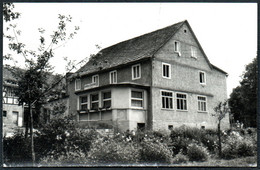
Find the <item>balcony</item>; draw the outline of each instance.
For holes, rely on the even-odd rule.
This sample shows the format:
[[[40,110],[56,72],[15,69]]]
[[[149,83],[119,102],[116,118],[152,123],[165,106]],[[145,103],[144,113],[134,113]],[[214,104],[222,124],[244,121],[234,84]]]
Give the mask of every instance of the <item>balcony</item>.
[[[94,83],[85,84],[84,86],[84,90],[86,90],[96,87],[98,87],[98,83],[94,82]]]

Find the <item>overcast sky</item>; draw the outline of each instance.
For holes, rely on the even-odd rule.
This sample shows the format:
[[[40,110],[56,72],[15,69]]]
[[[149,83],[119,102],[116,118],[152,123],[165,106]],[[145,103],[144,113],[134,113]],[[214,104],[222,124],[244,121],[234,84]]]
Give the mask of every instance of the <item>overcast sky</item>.
[[[57,73],[65,73],[65,61],[63,61],[63,57],[79,61],[89,56],[89,55],[97,52],[95,45],[97,44],[103,48],[105,48],[119,42],[165,27],[184,20],[188,20],[203,49],[211,63],[224,70],[229,74],[227,81],[228,94],[232,93],[232,89],[239,85],[240,77],[245,68],[246,64],[250,63],[257,54],[257,3],[15,3],[15,11],[21,12],[21,17],[17,22],[17,26],[22,32],[21,37],[19,37],[19,41],[25,42],[28,48],[32,48],[36,49],[39,39],[38,28],[45,28],[48,33],[52,32],[57,25],[57,18],[58,14],[71,15],[73,18],[72,24],[81,27],[74,39],[70,41],[63,46],[56,49],[55,56],[51,61],[54,66]],[[6,52],[4,47],[4,54]]]

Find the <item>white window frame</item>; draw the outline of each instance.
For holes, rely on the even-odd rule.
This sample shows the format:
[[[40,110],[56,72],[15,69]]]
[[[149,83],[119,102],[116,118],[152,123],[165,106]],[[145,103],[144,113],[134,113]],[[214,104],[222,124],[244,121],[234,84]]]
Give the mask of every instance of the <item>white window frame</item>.
[[[206,96],[198,95],[197,94],[197,98],[198,108],[197,108],[198,112],[207,112],[207,97]],[[200,110],[199,108],[201,108],[201,103],[205,103],[205,110]],[[204,100],[199,100],[199,97],[202,97],[206,99]],[[200,107],[199,106],[200,104]]]
[[[197,60],[197,51],[195,47],[193,46],[191,46],[191,56],[192,58],[196,58]]]
[[[176,110],[181,111],[188,111],[188,97],[187,93],[177,92],[176,91]],[[183,100],[186,100],[186,110],[184,109],[178,109],[178,99]],[[184,95],[187,97],[184,99],[185,98],[181,98],[177,97],[178,94]]]
[[[98,87],[99,85],[99,75],[97,74],[95,75],[93,75],[92,78],[92,83],[95,83]],[[96,77],[97,83],[95,80]]]
[[[141,77],[141,64],[135,64],[137,65],[133,65],[132,68],[132,80],[140,79]],[[139,77],[135,77],[134,72],[134,68],[135,68],[138,67],[139,69]]]
[[[144,91],[135,89],[131,89],[130,92],[130,99],[131,97],[130,103],[132,108],[144,108]],[[142,98],[136,98],[132,97],[132,91],[139,92],[143,93],[142,94]],[[142,102],[142,106],[141,107],[135,106],[132,105],[132,100],[137,100]]]
[[[174,52],[176,52],[180,54],[180,42],[178,41],[174,41]],[[176,47],[177,44],[177,49]]]
[[[75,91],[81,90],[81,83],[81,79],[75,79]],[[79,85],[80,87],[78,89],[77,86],[77,81],[79,81]]]
[[[174,108],[174,92],[172,91],[164,90],[160,90],[161,102],[161,109],[169,110],[173,110]],[[172,108],[163,108],[163,102],[162,104],[163,97],[164,97],[168,99],[170,98],[172,102]],[[162,93],[163,92],[172,93],[172,96],[163,96]]]
[[[199,80],[200,84],[205,85],[206,85],[206,72],[202,71],[199,71]],[[204,82],[201,82],[200,79],[200,74],[203,73],[204,77]]]
[[[171,64],[166,63],[162,63],[162,77],[167,79],[171,79]],[[167,66],[169,66],[169,77],[165,76],[164,75],[164,65]]]
[[[112,71],[109,73],[110,77],[110,84],[116,84],[117,82],[117,71],[115,70],[113,71]]]
[[[112,95],[111,91],[102,91],[101,93],[102,97],[101,95],[102,99],[102,108],[104,108],[104,102],[107,101],[111,101],[110,109],[112,106]],[[110,92],[110,98],[104,99],[104,95],[102,94]]]
[[[90,110],[94,110],[92,108],[92,104],[94,103],[98,103],[98,109],[99,107],[99,93],[92,93],[94,94],[90,94]],[[94,101],[92,101],[92,95],[97,95],[98,96],[98,100]]]

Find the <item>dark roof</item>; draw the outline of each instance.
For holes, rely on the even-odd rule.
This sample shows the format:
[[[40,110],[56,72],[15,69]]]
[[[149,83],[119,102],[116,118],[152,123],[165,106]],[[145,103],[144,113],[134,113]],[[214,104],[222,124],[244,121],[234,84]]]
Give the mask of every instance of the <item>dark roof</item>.
[[[17,80],[14,76],[10,70],[4,67],[3,68],[3,80],[15,80],[13,81]]]
[[[79,69],[76,73],[83,73],[84,75],[98,71],[101,69],[105,69],[113,67],[142,59],[152,57],[154,53],[168,41],[174,34],[184,23],[184,21],[172,25],[165,28],[154,31],[132,39],[127,40],[106,48],[102,50],[96,55],[89,60],[83,67]]]
[[[185,23],[187,23],[187,25],[190,29],[196,40],[210,67],[227,75],[226,72],[211,64],[208,59],[195,35],[192,30],[187,20],[186,20],[164,28],[142,35],[113,45],[102,50],[97,54],[91,58],[88,62],[75,73],[72,77],[85,75],[112,68],[118,66],[149,58],[153,56],[164,44],[168,42],[181,26]]]

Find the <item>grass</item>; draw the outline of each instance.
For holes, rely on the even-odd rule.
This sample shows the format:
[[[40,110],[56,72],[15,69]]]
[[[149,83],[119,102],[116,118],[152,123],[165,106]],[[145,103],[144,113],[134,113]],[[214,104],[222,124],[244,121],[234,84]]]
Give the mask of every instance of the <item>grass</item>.
[[[204,162],[190,162],[179,164],[174,164],[174,166],[191,166],[208,167],[256,167],[257,165],[257,156],[250,156],[252,157],[237,158],[229,160],[217,159],[209,159],[208,161]]]

